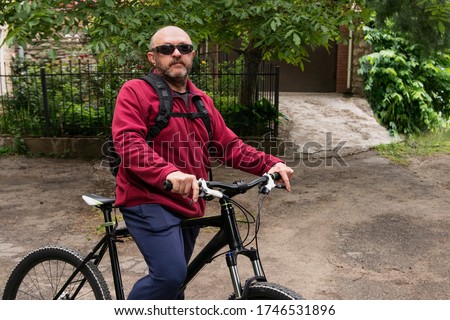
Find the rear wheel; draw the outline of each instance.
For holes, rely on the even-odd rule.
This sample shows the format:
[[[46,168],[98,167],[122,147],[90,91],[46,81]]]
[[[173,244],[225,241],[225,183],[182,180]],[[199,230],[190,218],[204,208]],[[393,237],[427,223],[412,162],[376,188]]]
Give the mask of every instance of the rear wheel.
[[[241,299],[252,300],[303,300],[303,297],[292,290],[277,284],[265,282],[257,282],[250,285],[246,296]],[[235,300],[235,295],[233,293],[228,300]]]
[[[77,267],[81,265],[83,260],[82,256],[76,252],[70,249],[62,247],[51,246],[37,249],[26,256],[15,268],[8,279],[3,295],[3,300],[50,300],[54,299],[61,300],[98,300],[111,299],[108,287],[103,277],[96,266],[90,262],[87,263],[67,286],[59,296],[56,295],[66,283]]]

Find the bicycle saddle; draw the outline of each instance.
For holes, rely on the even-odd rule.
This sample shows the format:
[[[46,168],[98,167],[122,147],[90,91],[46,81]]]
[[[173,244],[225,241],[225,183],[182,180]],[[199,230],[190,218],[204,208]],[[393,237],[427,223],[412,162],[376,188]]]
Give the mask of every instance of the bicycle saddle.
[[[88,194],[82,196],[83,200],[89,205],[92,206],[111,205],[115,202],[115,198],[109,198],[94,194]]]

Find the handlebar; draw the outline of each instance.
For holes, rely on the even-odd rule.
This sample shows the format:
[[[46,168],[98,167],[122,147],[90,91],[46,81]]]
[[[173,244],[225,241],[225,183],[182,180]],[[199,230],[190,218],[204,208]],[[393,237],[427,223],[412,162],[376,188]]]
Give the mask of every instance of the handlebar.
[[[275,187],[281,188],[275,184],[275,181],[281,179],[280,173],[276,173],[270,174],[267,173],[262,176],[251,181],[246,183],[242,181],[231,183],[227,183],[216,181],[207,181],[203,179],[199,179],[198,181],[200,189],[199,197],[206,198],[215,197],[220,198],[225,197],[230,198],[238,194],[243,194],[248,190],[256,186],[259,186],[259,193],[267,194]],[[163,181],[163,188],[167,191],[171,191],[173,187],[172,183],[168,180]],[[215,189],[221,189],[219,190],[213,190]]]

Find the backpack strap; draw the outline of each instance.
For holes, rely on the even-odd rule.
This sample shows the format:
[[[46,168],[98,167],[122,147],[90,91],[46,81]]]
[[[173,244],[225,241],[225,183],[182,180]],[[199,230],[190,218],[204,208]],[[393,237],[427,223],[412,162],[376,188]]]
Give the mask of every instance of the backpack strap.
[[[200,96],[194,96],[193,99],[194,104],[201,119],[203,121],[206,128],[208,132],[209,140],[208,150],[210,157],[215,155],[215,150],[212,143],[213,138],[212,135],[212,130],[210,118],[207,109]],[[212,181],[213,177],[212,168],[209,168],[209,180]]]
[[[210,155],[214,154],[214,150],[212,146],[212,129],[209,114],[200,96],[194,96],[193,99],[194,104],[197,110],[197,113],[172,113],[173,98],[171,89],[165,80],[160,75],[150,72],[149,74],[142,77],[141,78],[151,85],[158,96],[160,103],[159,111],[156,120],[155,125],[148,129],[147,141],[149,141],[160,133],[162,129],[167,126],[171,116],[178,117],[183,117],[191,119],[197,118],[201,118],[207,130],[209,138],[209,142],[208,151]],[[211,167],[209,173],[209,180],[213,180]]]
[[[195,115],[199,115],[195,117],[200,117],[202,121],[203,121],[208,132],[209,139],[211,144],[212,136],[212,129],[209,114],[203,101],[200,96],[194,96],[193,99],[194,104],[197,110],[197,114],[193,114]]]
[[[160,76],[154,73],[150,73],[141,78],[151,85],[157,94],[160,102],[160,106],[155,125],[149,128],[147,139],[149,141],[160,133],[163,128],[166,127],[171,116],[178,117],[183,117],[191,119],[197,118],[201,118],[204,123],[209,135],[209,139],[212,140],[212,129],[209,114],[200,96],[194,96],[193,99],[194,104],[197,110],[197,113],[172,113],[173,99],[170,88],[166,81]]]
[[[163,128],[167,126],[172,112],[173,99],[170,87],[162,77],[154,73],[150,73],[140,78],[149,83],[157,94],[160,102],[159,111],[156,120],[155,125],[148,129],[147,141],[149,141],[160,133]]]

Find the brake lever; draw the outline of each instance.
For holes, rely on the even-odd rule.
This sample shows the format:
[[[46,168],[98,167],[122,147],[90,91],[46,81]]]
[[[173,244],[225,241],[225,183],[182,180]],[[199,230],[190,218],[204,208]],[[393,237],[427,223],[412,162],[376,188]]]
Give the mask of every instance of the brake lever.
[[[207,182],[202,178],[201,178],[198,180],[201,191],[200,190],[200,194],[207,200],[213,199],[211,197],[221,198],[224,197],[223,193],[217,190],[212,189],[207,186]]]
[[[259,192],[259,193],[267,195],[268,194],[269,194],[272,189],[276,186],[274,178],[274,176],[270,174],[266,173],[263,175],[269,178],[268,179],[266,183],[260,187]]]

